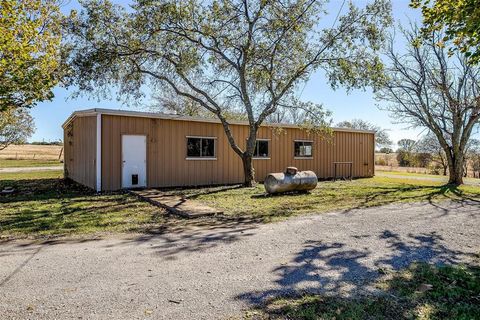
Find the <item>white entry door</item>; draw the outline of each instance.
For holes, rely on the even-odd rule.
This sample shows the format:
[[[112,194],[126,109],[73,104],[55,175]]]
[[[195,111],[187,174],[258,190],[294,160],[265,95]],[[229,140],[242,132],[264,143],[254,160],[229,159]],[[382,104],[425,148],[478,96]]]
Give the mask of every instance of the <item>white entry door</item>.
[[[122,135],[122,188],[129,188],[146,187],[146,148],[147,140],[145,135]]]

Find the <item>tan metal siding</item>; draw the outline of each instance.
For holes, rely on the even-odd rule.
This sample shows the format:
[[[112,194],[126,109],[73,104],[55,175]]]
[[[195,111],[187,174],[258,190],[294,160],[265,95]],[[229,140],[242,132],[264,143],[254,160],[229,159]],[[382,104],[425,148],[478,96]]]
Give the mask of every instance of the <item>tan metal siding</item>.
[[[147,187],[193,186],[198,185],[242,183],[243,179],[243,166],[240,158],[231,148],[221,125],[217,123],[208,123],[110,115],[102,115],[102,190],[115,190],[121,188],[121,135],[126,134],[141,134],[147,136]],[[253,159],[257,180],[262,181],[269,172],[283,171],[286,166],[295,166],[302,170],[314,170],[321,179],[333,177],[334,172],[333,161],[353,161],[353,177],[367,177],[373,175],[374,159],[374,135],[370,133],[362,133],[338,131],[331,137],[325,137],[296,128],[275,129],[268,127],[261,127],[258,133],[258,139],[269,139],[270,159]],[[186,136],[216,137],[216,160],[186,160]],[[294,140],[313,140],[313,159],[294,159]],[[232,125],[231,130],[238,144],[244,149],[248,133],[248,126]]]
[[[86,116],[82,117],[76,117],[64,128],[64,159],[65,177],[69,178],[77,182],[94,189],[96,186],[96,116]]]

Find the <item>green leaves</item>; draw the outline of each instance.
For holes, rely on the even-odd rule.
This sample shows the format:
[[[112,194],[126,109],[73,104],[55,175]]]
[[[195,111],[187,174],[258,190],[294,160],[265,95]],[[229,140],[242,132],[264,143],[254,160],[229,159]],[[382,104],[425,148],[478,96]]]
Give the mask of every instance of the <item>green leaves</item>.
[[[25,108],[10,108],[0,112],[0,150],[4,149],[9,145],[13,143],[23,143],[34,133],[35,129],[33,119]]]
[[[61,15],[57,4],[55,0],[44,1],[40,0],[1,0],[0,17],[0,111],[12,108],[32,107],[37,102],[50,99],[54,96],[51,90],[58,82],[60,70],[60,23]]]
[[[412,0],[411,7],[421,9],[423,16],[424,27],[422,31],[424,37],[431,37],[431,33],[437,31],[444,31],[445,35],[443,39],[439,44],[444,45],[444,42],[450,44],[450,55],[457,51],[465,54],[471,64],[478,64],[480,60],[480,6],[478,0],[461,0],[457,1],[451,0]]]
[[[121,96],[141,96],[142,86],[149,85],[156,91],[164,91],[167,87],[188,98],[191,92],[195,92],[194,100],[208,110],[220,114],[225,107],[249,114],[249,119],[257,119],[259,124],[269,115],[275,113],[280,104],[286,104],[299,84],[307,80],[311,73],[321,68],[327,70],[327,81],[334,87],[341,85],[351,88],[362,88],[378,82],[383,72],[382,64],[376,55],[384,40],[384,31],[391,23],[389,0],[374,0],[362,9],[352,5],[347,12],[340,11],[336,23],[330,28],[321,30],[320,23],[325,13],[324,2],[312,0],[278,1],[256,1],[220,0],[205,2],[194,0],[183,1],[167,0],[136,0],[129,10],[105,0],[83,2],[83,10],[76,16],[72,16],[66,30],[70,47],[68,61],[71,68],[70,84],[75,84],[84,92],[107,93],[113,84]]]

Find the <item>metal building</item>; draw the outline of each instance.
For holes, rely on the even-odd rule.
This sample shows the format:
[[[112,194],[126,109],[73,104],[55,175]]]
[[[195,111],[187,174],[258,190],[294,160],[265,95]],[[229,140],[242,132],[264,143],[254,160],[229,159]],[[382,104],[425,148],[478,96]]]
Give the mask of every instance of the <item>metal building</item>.
[[[125,188],[196,186],[242,183],[244,179],[242,161],[229,145],[222,126],[218,120],[152,113],[104,109],[92,109],[74,112],[63,125],[65,150],[65,176],[98,191],[107,191]],[[320,179],[337,176],[370,177],[374,175],[374,132],[357,130],[334,128],[332,137],[327,138],[294,125],[265,124],[259,130],[255,157],[253,161],[257,180],[262,181],[269,172],[281,172],[288,166],[294,166],[301,170],[313,170]],[[237,142],[241,147],[245,146],[248,133],[247,123],[239,121],[231,121],[231,130]]]

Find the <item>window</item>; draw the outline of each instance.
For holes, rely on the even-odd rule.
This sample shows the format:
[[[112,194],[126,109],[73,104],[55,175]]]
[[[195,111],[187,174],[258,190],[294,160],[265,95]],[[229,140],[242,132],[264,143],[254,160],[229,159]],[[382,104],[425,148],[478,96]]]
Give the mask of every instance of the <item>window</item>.
[[[253,156],[255,158],[268,158],[269,156],[269,141],[267,140],[257,140]]]
[[[312,141],[294,141],[294,156],[297,157],[313,157],[312,149],[313,143]]]
[[[187,137],[187,158],[215,158],[215,138],[201,137]]]

